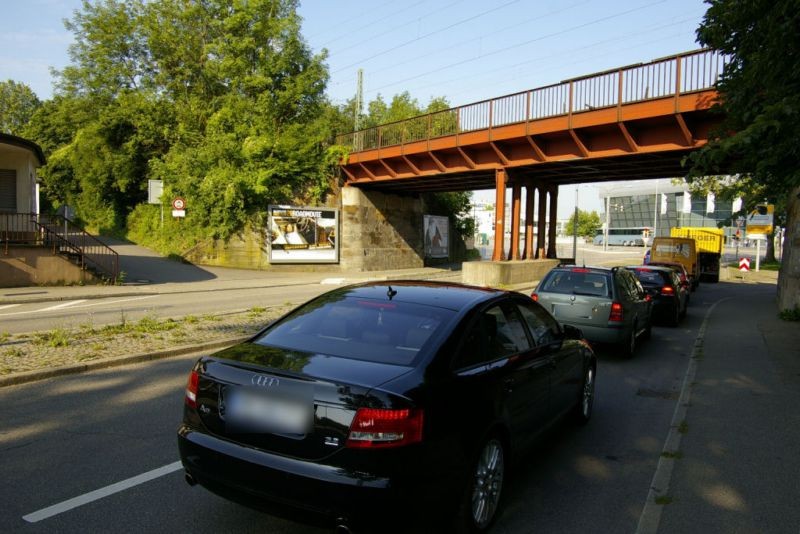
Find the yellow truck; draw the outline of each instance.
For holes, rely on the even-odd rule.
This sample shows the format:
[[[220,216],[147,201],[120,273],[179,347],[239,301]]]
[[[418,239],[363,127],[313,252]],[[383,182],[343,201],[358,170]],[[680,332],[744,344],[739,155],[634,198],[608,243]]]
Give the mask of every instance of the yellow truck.
[[[648,263],[677,263],[684,266],[688,274],[692,290],[695,290],[699,284],[699,271],[695,240],[691,238],[679,237],[655,237],[653,240]]]
[[[687,238],[694,239],[697,256],[697,261],[700,280],[717,283],[719,281],[720,269],[720,264],[723,252],[724,238],[724,234],[723,229],[707,227],[677,227],[671,229],[670,233],[671,237],[680,238]]]

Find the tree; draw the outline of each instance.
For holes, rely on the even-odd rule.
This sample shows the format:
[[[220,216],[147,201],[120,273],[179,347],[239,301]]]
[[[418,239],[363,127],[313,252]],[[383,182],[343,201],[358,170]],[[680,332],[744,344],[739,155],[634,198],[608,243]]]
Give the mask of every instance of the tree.
[[[602,225],[599,214],[595,211],[590,212],[577,209],[577,235],[586,238],[593,238]],[[566,235],[571,236],[575,235],[574,229],[575,227],[575,212],[573,212],[568,221],[564,230]]]
[[[758,204],[765,202],[775,205],[775,226],[785,226],[786,197],[779,192],[770,190],[765,184],[757,182],[751,174],[742,176],[706,176],[694,178],[690,185],[691,193],[702,197],[713,193],[717,202],[731,202],[738,198],[742,199],[742,207],[739,211],[731,213],[731,218],[720,223],[729,226],[733,226],[738,218],[746,218]],[[775,262],[774,232],[767,237],[766,262]]]
[[[8,134],[20,136],[23,130],[41,103],[35,93],[24,83],[18,83],[12,80],[0,81],[0,132]]]
[[[775,195],[784,195],[786,208],[786,231],[783,256],[778,283],[778,306],[780,310],[800,309],[800,148],[797,143],[800,133],[800,71],[797,67],[800,50],[800,13],[794,0],[753,0],[746,2],[734,0],[707,0],[710,6],[697,32],[699,43],[724,52],[730,59],[718,84],[720,99],[715,108],[722,113],[722,123],[706,146],[689,158],[690,179],[706,175],[737,174],[746,175]]]
[[[272,203],[317,201],[328,191],[335,160],[325,142],[332,137],[332,122],[324,92],[328,77],[324,53],[313,55],[301,36],[296,0],[159,0],[106,0],[86,2],[67,25],[76,39],[70,50],[71,64],[59,74],[56,99],[48,107],[49,115],[38,114],[30,130],[42,135],[52,153],[43,172],[45,193],[55,204],[67,202],[76,206],[80,217],[94,228],[128,230],[147,242],[169,252],[179,252],[202,238],[225,238],[240,230]],[[187,198],[187,217],[180,226],[167,219],[164,232],[149,232],[159,212],[144,204],[148,178],[165,180],[165,205],[174,194]]]

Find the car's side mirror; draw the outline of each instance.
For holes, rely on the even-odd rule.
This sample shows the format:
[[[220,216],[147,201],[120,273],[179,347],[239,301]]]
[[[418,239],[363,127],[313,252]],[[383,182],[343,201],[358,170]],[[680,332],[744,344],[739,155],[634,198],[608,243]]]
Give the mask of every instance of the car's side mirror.
[[[581,340],[585,338],[584,337],[582,331],[578,328],[574,326],[565,324],[563,326],[563,330],[565,339]]]

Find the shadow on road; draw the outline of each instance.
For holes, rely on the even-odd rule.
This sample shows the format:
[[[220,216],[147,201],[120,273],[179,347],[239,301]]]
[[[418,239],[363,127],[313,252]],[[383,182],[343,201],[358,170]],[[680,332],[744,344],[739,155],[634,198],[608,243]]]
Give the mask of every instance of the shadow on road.
[[[126,241],[103,236],[101,240],[119,254],[120,269],[124,274],[124,283],[129,284],[189,283],[216,279],[216,275],[204,269],[194,265],[163,257],[151,250]]]

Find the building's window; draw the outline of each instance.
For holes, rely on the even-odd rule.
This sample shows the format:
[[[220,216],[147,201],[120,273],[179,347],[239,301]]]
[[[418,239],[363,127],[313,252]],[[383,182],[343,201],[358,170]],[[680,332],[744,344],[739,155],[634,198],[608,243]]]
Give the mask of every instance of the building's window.
[[[0,169],[0,211],[4,211],[17,212],[17,207],[16,182],[16,170]]]

